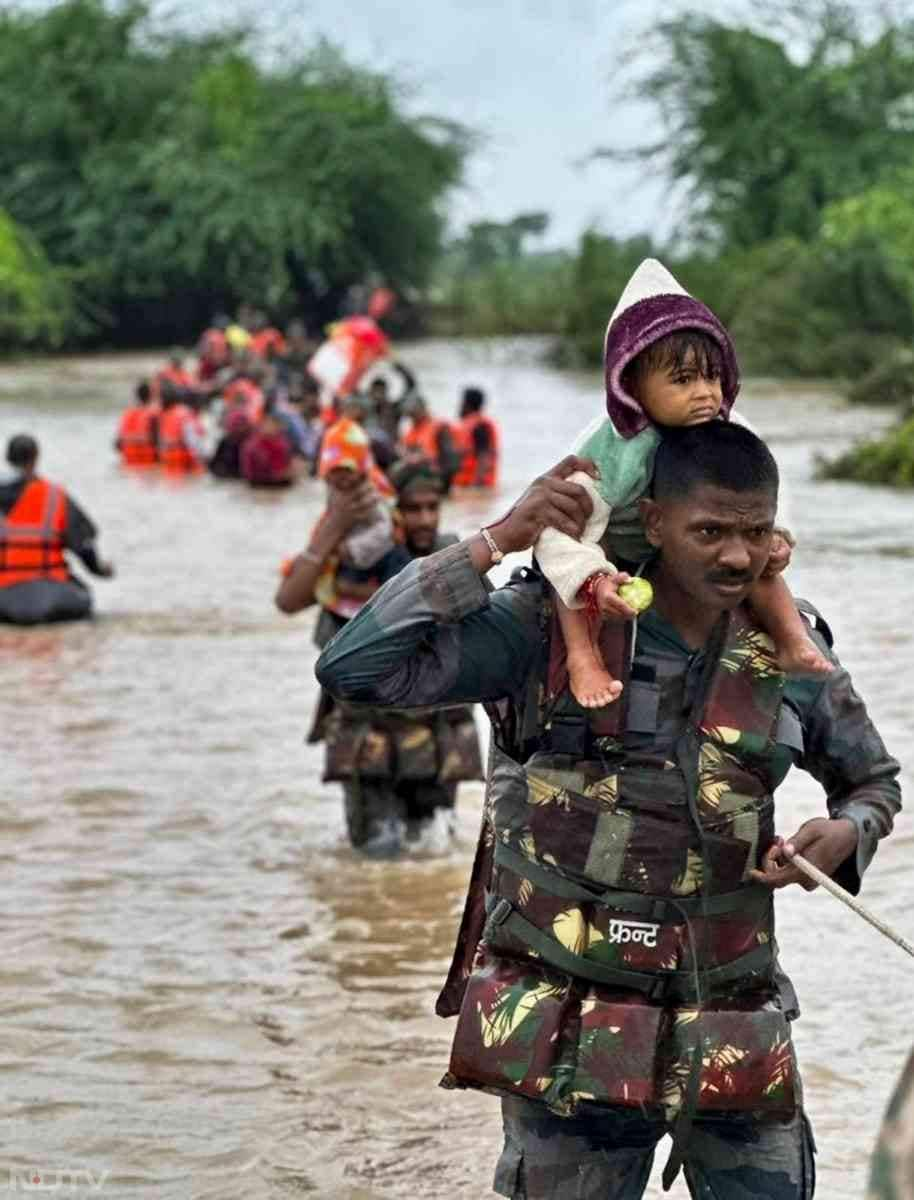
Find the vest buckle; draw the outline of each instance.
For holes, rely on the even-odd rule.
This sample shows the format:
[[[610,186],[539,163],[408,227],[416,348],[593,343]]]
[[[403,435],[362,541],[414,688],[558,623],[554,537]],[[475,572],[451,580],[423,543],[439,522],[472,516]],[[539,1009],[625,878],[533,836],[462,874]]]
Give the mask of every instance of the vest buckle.
[[[488,918],[488,923],[492,926],[500,926],[508,919],[513,910],[513,906],[509,900],[502,898],[498,902],[493,909]]]

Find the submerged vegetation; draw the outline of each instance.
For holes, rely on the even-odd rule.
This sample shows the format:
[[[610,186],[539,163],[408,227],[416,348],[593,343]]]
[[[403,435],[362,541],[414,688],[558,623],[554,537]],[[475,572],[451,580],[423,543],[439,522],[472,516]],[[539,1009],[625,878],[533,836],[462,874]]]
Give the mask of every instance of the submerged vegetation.
[[[914,487],[914,414],[902,420],[899,424],[881,437],[860,443],[833,460],[820,462],[818,472],[820,478],[880,484],[906,488]]]

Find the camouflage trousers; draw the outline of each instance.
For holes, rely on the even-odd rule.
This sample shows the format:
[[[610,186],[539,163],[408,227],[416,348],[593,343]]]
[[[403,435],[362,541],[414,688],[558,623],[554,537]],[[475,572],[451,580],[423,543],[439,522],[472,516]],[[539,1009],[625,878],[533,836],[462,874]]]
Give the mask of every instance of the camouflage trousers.
[[[564,1119],[534,1101],[511,1097],[502,1101],[505,1142],[496,1170],[494,1192],[511,1200],[637,1200],[644,1195],[658,1142],[670,1131],[664,1119],[635,1109],[582,1107],[576,1116]],[[736,1116],[695,1119],[684,1158],[685,1178],[693,1200],[812,1200],[815,1186],[814,1143],[808,1122],[800,1111],[787,1122]]]

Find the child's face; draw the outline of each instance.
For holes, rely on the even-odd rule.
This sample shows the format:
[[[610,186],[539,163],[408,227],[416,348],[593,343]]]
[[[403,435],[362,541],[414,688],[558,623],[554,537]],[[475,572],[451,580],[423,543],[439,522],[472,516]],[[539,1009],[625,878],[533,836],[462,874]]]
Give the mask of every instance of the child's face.
[[[702,374],[696,365],[694,355],[690,353],[682,364],[656,368],[647,372],[639,382],[638,399],[641,406],[652,421],[661,426],[679,427],[696,425],[714,419],[720,411],[722,404],[721,378],[709,378]]]
[[[349,493],[355,490],[361,481],[361,476],[352,469],[340,467],[334,467],[326,477],[327,484],[338,492]]]

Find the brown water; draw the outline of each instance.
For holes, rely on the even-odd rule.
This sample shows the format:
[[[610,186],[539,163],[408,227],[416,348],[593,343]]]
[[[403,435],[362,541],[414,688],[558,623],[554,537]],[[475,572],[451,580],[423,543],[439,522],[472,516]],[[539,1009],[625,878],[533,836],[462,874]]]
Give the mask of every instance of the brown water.
[[[438,1089],[453,1026],[434,1017],[432,1003],[447,963],[479,821],[480,786],[461,789],[458,843],[393,865],[362,863],[345,845],[338,789],[319,783],[320,750],[301,743],[315,692],[310,616],[284,619],[271,606],[278,562],[301,546],[320,508],[320,486],[311,481],[282,496],[199,478],[182,487],[119,472],[109,448],[117,410],[149,358],[111,357],[40,362],[0,368],[0,436],[29,429],[43,442],[45,474],[65,484],[99,523],[119,578],[94,583],[99,613],[95,623],[37,630],[0,629],[0,722],[5,764],[0,806],[0,999],[5,1128],[0,1158],[0,1191],[44,1187],[69,1194],[218,1200],[309,1195],[345,1200],[486,1197],[500,1140],[497,1100]],[[841,651],[891,748],[908,762],[914,731],[914,648],[909,624],[914,583],[910,496],[810,480],[814,451],[837,451],[875,419],[814,388],[758,383],[748,386],[740,405],[773,444],[791,489],[792,522],[800,538],[792,584],[828,612]],[[779,896],[780,943],[806,1012],[795,1031],[819,1145],[820,1197],[859,1200],[881,1111],[911,1039],[912,963],[826,895]],[[597,378],[537,366],[531,343],[444,343],[409,349],[431,403],[447,411],[465,382],[489,387],[509,452],[499,499],[450,505],[444,525],[465,533],[497,514],[531,477],[554,462],[601,402]],[[914,938],[907,870],[914,828],[906,816],[876,859],[863,898]],[[796,773],[779,794],[782,833],[824,809],[819,787]]]

